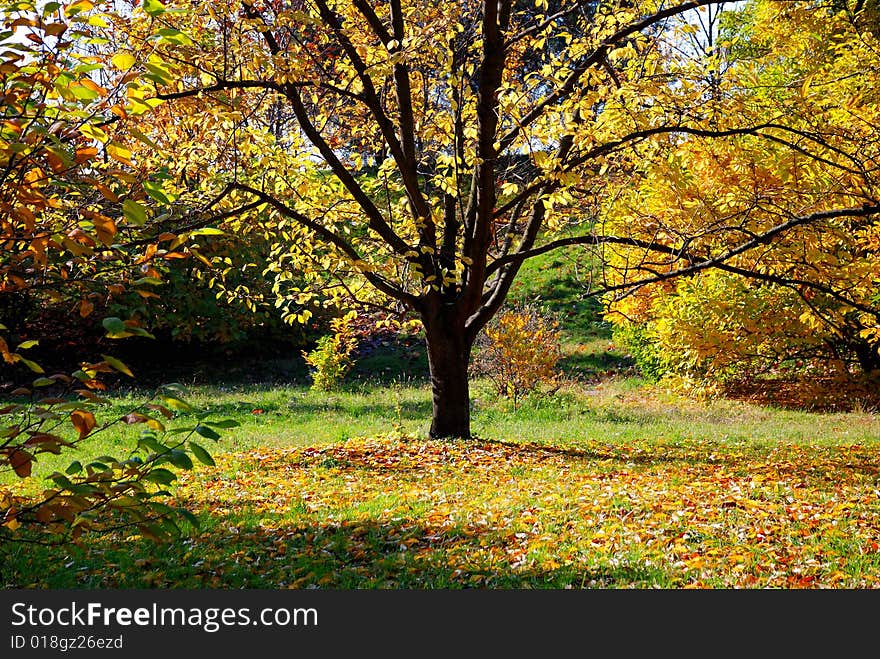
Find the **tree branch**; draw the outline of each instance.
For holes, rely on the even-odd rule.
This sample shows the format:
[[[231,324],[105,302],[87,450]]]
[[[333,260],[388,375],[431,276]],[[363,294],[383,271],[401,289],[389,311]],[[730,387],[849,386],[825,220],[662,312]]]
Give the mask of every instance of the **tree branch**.
[[[338,249],[350,259],[352,263],[363,262],[362,258],[352,245],[340,236],[287,205],[264,191],[242,183],[234,183],[233,188],[257,197],[261,203],[267,204],[283,215],[314,232],[324,240]],[[419,305],[418,299],[414,296],[395,286],[375,273],[363,271],[363,276],[378,290],[417,309]]]

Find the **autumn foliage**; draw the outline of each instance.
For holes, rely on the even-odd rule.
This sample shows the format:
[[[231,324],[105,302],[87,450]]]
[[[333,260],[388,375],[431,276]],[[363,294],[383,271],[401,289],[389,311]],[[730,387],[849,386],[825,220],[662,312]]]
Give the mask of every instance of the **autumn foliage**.
[[[0,359],[30,379],[0,411],[0,468],[27,480],[41,455],[67,452],[117,422],[145,429],[131,452],[73,464],[31,502],[5,484],[0,491],[0,529],[5,535],[29,527],[68,537],[130,523],[146,536],[165,539],[180,530],[163,499],[178,470],[213,460],[197,438],[215,439],[223,425],[191,409],[176,389],[117,419],[101,420],[107,377],[132,378],[135,373],[110,351],[80,359],[72,373],[46,373],[31,351],[43,340],[16,317],[22,309],[51,309],[101,328],[104,339],[150,338],[151,313],[166,310],[156,326],[180,325],[183,336],[219,337],[175,301],[190,297],[181,280],[251,313],[274,311],[286,322],[308,323],[319,309],[357,308],[421,322],[427,347],[432,393],[432,438],[471,437],[469,362],[480,333],[498,391],[515,401],[551,375],[558,355],[556,330],[530,315],[500,312],[524,262],[553,250],[581,245],[594,256],[596,274],[586,294],[603,296],[610,316],[653,345],[657,368],[721,380],[784,368],[874,372],[880,369],[880,232],[877,170],[880,165],[877,4],[860,0],[797,1],[647,0],[475,0],[466,2],[342,0],[141,0],[119,10],[87,0],[39,4],[2,2],[0,157]],[[319,388],[331,388],[344,373],[352,343],[341,325],[309,355]],[[179,285],[163,299],[162,286]]]
[[[27,336],[27,326],[10,322],[24,306],[60,307],[76,322],[104,308],[124,292],[150,299],[165,261],[185,258],[183,239],[153,223],[157,209],[146,207],[166,198],[154,174],[143,171],[135,161],[130,144],[140,132],[134,124],[121,131],[122,121],[142,115],[151,105],[129,86],[132,56],[120,51],[98,55],[99,32],[110,26],[108,17],[91,14],[94,4],[83,0],[62,7],[47,2],[38,9],[27,3],[3,3],[1,14],[4,32],[0,38],[0,82],[3,98],[0,134],[0,293],[5,324],[0,324],[0,357],[4,368],[31,371],[29,384],[11,391],[11,400],[0,409],[0,472],[27,481],[41,457],[50,454],[82,455],[74,450],[116,424],[143,424],[144,433],[125,454],[72,461],[64,472],[40,474],[49,484],[38,490],[5,479],[0,487],[0,538],[45,542],[80,538],[85,533],[130,526],[144,536],[163,541],[180,533],[179,522],[196,518],[163,502],[178,469],[192,468],[192,457],[210,464],[210,453],[193,441],[196,436],[220,438],[204,416],[187,427],[170,428],[178,411],[197,412],[181,399],[180,389],[168,390],[118,419],[101,419],[105,375],[133,377],[131,369],[112,355],[80,360],[80,367],[72,373],[49,373],[29,354],[45,336]],[[98,322],[108,340],[151,335],[137,319],[109,315]]]
[[[353,365],[352,354],[357,347],[357,339],[354,333],[353,321],[357,315],[350,313],[342,317],[332,319],[330,323],[331,334],[324,335],[318,339],[316,347],[312,350],[302,352],[306,362],[312,369],[312,388],[321,391],[331,391],[337,388]]]
[[[606,211],[607,232],[629,229],[634,241],[607,250],[611,320],[635,327],[654,344],[663,371],[718,381],[767,377],[870,375],[880,369],[880,310],[876,293],[880,276],[876,219],[868,209],[874,203],[880,142],[876,131],[880,100],[871,81],[879,68],[875,6],[858,2],[859,12],[845,3],[819,5],[754,1],[735,13],[721,14],[692,35],[692,46],[714,53],[713,94],[725,99],[726,112],[742,117],[753,115],[752,123],[764,126],[754,135],[705,141],[687,138],[671,146],[666,157],[646,165],[630,187]],[[734,235],[754,245],[755,249],[740,249]],[[837,216],[833,208],[852,207],[851,213]],[[684,271],[688,278],[674,279]]]
[[[186,473],[177,502],[216,521],[195,535],[196,542],[172,545],[160,557],[105,541],[71,554],[69,570],[52,553],[32,552],[3,577],[0,586],[74,587],[98,583],[103,588],[413,588],[672,588],[819,588],[874,589],[880,586],[880,516],[873,473],[880,467],[877,451],[869,446],[814,447],[782,443],[772,445],[704,439],[609,443],[599,439],[579,444],[434,441],[394,434],[327,445],[281,449],[263,447],[217,458],[217,467]],[[126,571],[116,568],[119,563],[139,566]]]
[[[418,316],[425,329],[433,389],[432,436],[470,436],[468,361],[477,336],[502,307],[524,261],[562,246],[583,245],[612,268],[590,291],[630,297],[654,283],[717,268],[821,297],[810,322],[845,326],[867,341],[876,324],[870,299],[873,218],[879,208],[874,185],[876,130],[873,95],[858,82],[877,74],[866,3],[757,2],[725,11],[721,0],[693,0],[674,3],[597,1],[477,2],[464,3],[339,1],[162,3],[152,0],[136,8],[117,37],[136,60],[136,93],[160,102],[150,137],[174,164],[170,184],[197,207],[211,206],[230,230],[263,235],[273,242],[274,293],[287,320],[307,321],[313,308],[328,301]],[[812,261],[829,253],[839,262],[814,277]],[[626,314],[626,300],[608,300]]]
[[[474,360],[474,372],[491,380],[498,395],[511,399],[515,409],[526,394],[536,391],[539,385],[554,382],[558,375],[556,365],[561,356],[558,324],[533,308],[522,308],[502,312],[485,328],[485,338],[478,342],[478,350]]]

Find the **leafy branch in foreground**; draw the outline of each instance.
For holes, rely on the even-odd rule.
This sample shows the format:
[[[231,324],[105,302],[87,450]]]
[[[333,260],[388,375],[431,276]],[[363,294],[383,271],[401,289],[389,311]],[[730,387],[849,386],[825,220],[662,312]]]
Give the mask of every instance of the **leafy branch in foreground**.
[[[185,244],[198,230],[177,234],[163,227],[169,216],[163,210],[174,201],[163,191],[161,177],[138,166],[128,140],[147,139],[134,123],[151,107],[130,85],[133,57],[125,52],[107,53],[96,31],[107,22],[89,14],[94,5],[83,0],[65,6],[8,1],[0,3],[0,238],[0,364],[5,369],[27,369],[37,376],[28,387],[19,388],[0,410],[0,539],[45,543],[80,539],[84,533],[131,526],[147,537],[162,541],[179,532],[179,519],[197,522],[189,512],[170,507],[161,501],[175,479],[175,470],[192,468],[194,459],[211,464],[210,453],[194,440],[200,437],[216,440],[227,423],[196,414],[196,425],[167,428],[176,411],[197,414],[173,389],[118,419],[99,421],[102,405],[100,375],[116,371],[133,378],[132,370],[111,355],[85,363],[72,374],[47,374],[38,359],[28,356],[44,336],[24,336],[6,316],[14,317],[27,300],[43,309],[54,305],[83,320],[127,291],[145,299],[157,296],[151,289],[161,281],[162,264],[196,255]],[[145,424],[146,429],[133,451],[125,455],[75,460],[63,472],[52,473],[44,490],[34,483],[39,458],[70,454],[72,458],[86,453],[89,439],[121,424]],[[110,316],[101,322],[109,340],[152,335],[135,320]]]
[[[109,402],[88,389],[74,389],[51,396],[39,396],[40,387],[81,386],[75,377],[57,375],[36,380],[32,390],[22,388],[12,393],[19,400],[1,408],[0,449],[0,478],[7,482],[10,472],[21,481],[0,485],[0,540],[45,543],[79,540],[84,533],[101,533],[127,527],[157,542],[170,539],[181,533],[180,520],[198,527],[198,519],[186,509],[172,507],[162,502],[177,477],[174,471],[193,469],[194,461],[214,465],[210,452],[199,442],[220,440],[220,430],[238,425],[233,420],[213,419],[210,412],[198,411],[181,397],[186,391],[179,385],[166,385],[156,396],[124,415],[99,425],[95,414]],[[73,455],[88,455],[88,440],[121,424],[144,424],[134,449],[124,456],[105,455],[75,460],[63,471],[44,476],[49,483],[43,490],[31,482],[41,455],[69,452]],[[109,362],[86,366],[90,371],[108,369]],[[124,369],[118,360],[109,359]]]

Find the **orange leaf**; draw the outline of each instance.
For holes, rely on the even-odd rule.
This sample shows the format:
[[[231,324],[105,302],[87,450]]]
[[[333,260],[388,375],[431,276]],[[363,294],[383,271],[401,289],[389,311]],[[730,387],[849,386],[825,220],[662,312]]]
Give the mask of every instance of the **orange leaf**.
[[[96,214],[92,218],[92,219],[98,238],[106,245],[110,245],[117,232],[117,228],[113,220],[107,217]]]
[[[98,93],[102,95],[106,95],[106,90],[95,83],[95,82],[88,78],[84,77],[78,81],[81,86],[85,87],[90,90]]]
[[[75,155],[75,161],[77,164],[81,164],[95,157],[98,153],[97,148],[91,147],[83,147],[77,149]]]
[[[98,190],[105,198],[114,203],[119,201],[119,197],[107,186],[96,182],[95,186]]]
[[[27,452],[19,449],[13,451],[9,458],[11,466],[17,475],[21,478],[25,478],[31,475],[33,456]]]
[[[64,161],[58,156],[50,151],[46,151],[45,155],[48,162],[52,171],[56,173],[64,171],[65,167]]]
[[[96,425],[96,421],[94,416],[91,412],[83,410],[77,410],[71,413],[71,421],[79,433],[79,439],[82,440],[89,434]]]
[[[59,36],[67,30],[68,26],[62,22],[46,25],[44,29],[45,33],[51,36]]]

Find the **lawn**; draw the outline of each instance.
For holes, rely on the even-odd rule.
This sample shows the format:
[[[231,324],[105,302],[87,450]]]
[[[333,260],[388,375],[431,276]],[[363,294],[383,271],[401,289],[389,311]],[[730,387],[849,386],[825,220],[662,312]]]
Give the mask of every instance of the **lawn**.
[[[361,382],[332,395],[319,395],[302,386],[194,387],[188,400],[240,422],[213,446],[217,467],[200,466],[183,474],[173,496],[198,515],[201,525],[174,542],[158,546],[136,536],[119,534],[92,538],[81,546],[48,547],[11,543],[0,546],[3,587],[68,588],[576,588],[795,587],[880,588],[880,417],[869,411],[826,414],[790,411],[727,400],[696,402],[629,378],[616,378],[596,386],[571,382],[551,396],[534,397],[514,411],[507,402],[493,397],[483,382],[474,385],[474,429],[479,438],[471,441],[435,441],[424,438],[431,397],[423,383],[376,386]],[[97,454],[124,450],[136,429],[127,427],[124,433],[97,435],[89,448]],[[115,398],[108,414],[123,411],[135,398]],[[38,465],[37,478],[62,465],[45,459]]]

